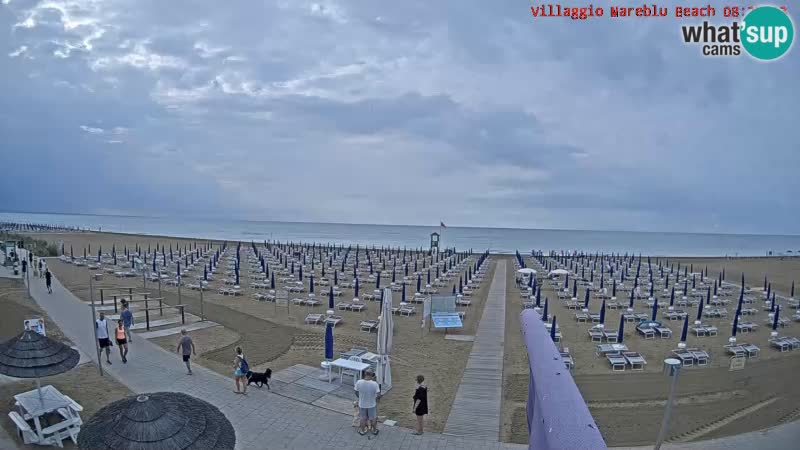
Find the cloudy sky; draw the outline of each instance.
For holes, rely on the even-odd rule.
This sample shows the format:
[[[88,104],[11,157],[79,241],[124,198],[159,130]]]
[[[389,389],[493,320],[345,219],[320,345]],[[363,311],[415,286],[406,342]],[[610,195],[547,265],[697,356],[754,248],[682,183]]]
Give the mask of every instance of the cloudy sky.
[[[94,0],[0,0],[0,163],[0,210],[226,217],[271,220],[417,224],[549,228],[777,233],[800,233],[800,128],[797,123],[799,55],[796,48],[779,62],[764,64],[748,58],[708,59],[680,41],[680,19],[532,19],[529,0],[487,1],[483,0],[378,2],[367,0],[308,1]]]

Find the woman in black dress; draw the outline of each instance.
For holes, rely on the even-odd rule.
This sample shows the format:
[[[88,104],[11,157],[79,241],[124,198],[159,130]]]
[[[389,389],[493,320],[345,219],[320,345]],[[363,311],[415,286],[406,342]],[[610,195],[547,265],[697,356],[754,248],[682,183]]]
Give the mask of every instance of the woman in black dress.
[[[418,435],[422,435],[423,433],[424,415],[428,414],[427,387],[424,383],[424,376],[418,375],[416,378],[416,389],[413,398],[413,412],[416,416],[417,419],[416,430],[413,434]]]

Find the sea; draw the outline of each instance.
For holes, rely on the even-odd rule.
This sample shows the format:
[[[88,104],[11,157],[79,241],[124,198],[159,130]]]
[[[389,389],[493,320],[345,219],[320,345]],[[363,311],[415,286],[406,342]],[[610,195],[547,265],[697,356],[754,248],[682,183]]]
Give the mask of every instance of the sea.
[[[440,233],[440,248],[450,248],[506,254],[520,253],[530,254],[531,250],[600,253],[623,253],[656,256],[684,256],[691,257],[714,256],[800,256],[800,235],[777,235],[685,233],[496,228],[350,224],[262,221],[100,215],[0,212],[0,222],[31,223],[75,227],[97,231],[248,242],[272,241],[371,246],[386,246],[414,249],[430,247],[431,233]]]

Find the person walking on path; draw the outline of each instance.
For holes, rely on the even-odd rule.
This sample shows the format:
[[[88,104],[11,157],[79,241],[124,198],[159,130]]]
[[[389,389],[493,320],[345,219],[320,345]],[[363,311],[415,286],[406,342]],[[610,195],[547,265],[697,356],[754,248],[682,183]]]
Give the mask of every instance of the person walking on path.
[[[48,268],[47,270],[46,268],[45,276],[46,286],[49,294],[52,294],[52,275]]]
[[[129,303],[126,301],[122,301],[122,310],[120,314],[120,318],[123,323],[127,341],[129,343],[133,343],[132,335],[130,330],[134,322],[134,318],[132,313],[129,308]]]
[[[234,362],[234,375],[236,388],[235,393],[247,394],[247,382],[246,377],[249,370],[249,365],[244,357],[242,348],[239,346],[235,347],[236,354]],[[240,383],[242,387],[240,392]]]
[[[416,389],[413,398],[413,412],[416,417],[416,429],[413,434],[418,435],[422,435],[424,431],[424,416],[428,414],[427,387],[424,383],[424,375],[417,375],[416,380]]]
[[[115,336],[116,340],[120,353],[121,358],[123,363],[127,363],[127,357],[128,349],[127,340],[127,336],[126,331],[122,319],[119,319],[117,326],[115,330]]]
[[[188,375],[192,375],[192,372],[190,362],[190,356],[192,355],[196,356],[195,347],[193,341],[190,336],[188,336],[186,329],[181,329],[181,337],[177,347],[176,352],[182,355],[182,359],[186,366]]]
[[[101,350],[105,349],[106,356],[108,365],[111,365],[110,356],[110,351],[112,344],[110,340],[108,326],[107,321],[105,318],[104,312],[99,312],[99,319],[97,319],[95,324],[97,337],[99,346]]]
[[[363,436],[371,431],[374,435],[378,435],[379,431],[377,428],[377,401],[380,397],[380,387],[378,383],[373,380],[374,374],[371,369],[367,369],[362,380],[356,382],[354,388],[358,401],[360,413],[361,423],[358,433]]]
[[[43,269],[43,260],[44,259],[40,258],[38,260],[38,270],[37,274],[39,278],[42,278],[44,276]]]

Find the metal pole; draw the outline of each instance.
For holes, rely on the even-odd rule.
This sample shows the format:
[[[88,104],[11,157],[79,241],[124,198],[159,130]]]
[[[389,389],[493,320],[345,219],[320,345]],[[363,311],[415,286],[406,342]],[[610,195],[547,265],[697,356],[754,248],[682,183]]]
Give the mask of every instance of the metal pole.
[[[158,296],[163,298],[162,292],[162,288],[161,281],[160,272],[158,275],[158,291],[159,295]]]
[[[200,303],[201,321],[204,321],[204,306],[203,293],[204,287],[201,280],[200,285]]]
[[[655,450],[660,450],[662,444],[666,437],[671,416],[674,399],[679,373],[680,371],[678,366],[670,365],[669,367],[671,379],[670,391],[660,431],[655,446]]]
[[[182,304],[181,287],[181,277],[179,274],[177,278],[178,290],[178,296],[179,304]]]
[[[102,359],[101,354],[101,350],[98,343],[97,334],[96,315],[94,299],[93,290],[93,276],[94,275],[90,274],[90,280],[89,284],[90,288],[90,295],[92,318],[92,325],[94,336],[95,337],[94,341],[96,348],[98,360],[98,364],[99,374],[103,377]]]

